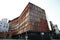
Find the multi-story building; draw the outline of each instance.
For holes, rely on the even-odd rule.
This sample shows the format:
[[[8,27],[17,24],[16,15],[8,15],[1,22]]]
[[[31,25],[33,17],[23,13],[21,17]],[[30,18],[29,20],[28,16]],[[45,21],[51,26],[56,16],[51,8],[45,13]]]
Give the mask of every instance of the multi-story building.
[[[51,20],[50,22],[51,28],[51,32],[50,33],[52,38],[55,39],[60,39],[60,32],[58,28],[58,26],[53,24]]]
[[[5,18],[1,20],[0,23],[0,38],[6,38],[6,36],[9,30],[9,24],[7,19]]]
[[[0,32],[8,32],[9,26],[8,21],[7,23],[7,19],[2,19],[2,21],[0,21]]]
[[[58,27],[58,26],[53,24],[51,20],[50,22],[51,28],[54,33],[59,34],[60,34]]]
[[[14,36],[17,36],[17,34],[22,38],[28,37],[26,38],[31,39],[35,40],[33,39],[40,40],[38,39],[44,40],[42,39],[49,40],[49,32],[50,32],[47,21],[46,16],[45,10],[31,3],[29,3],[23,11],[20,16],[15,19],[14,19],[9,22],[10,26],[10,31],[13,31],[12,35],[11,33],[12,37],[13,38],[17,38]],[[43,35],[43,36],[42,37],[42,35]]]

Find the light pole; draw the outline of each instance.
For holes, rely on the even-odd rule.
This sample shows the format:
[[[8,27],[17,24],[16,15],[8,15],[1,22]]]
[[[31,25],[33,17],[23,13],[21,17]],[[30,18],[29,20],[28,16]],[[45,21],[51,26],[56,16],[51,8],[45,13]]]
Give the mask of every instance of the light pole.
[[[26,31],[25,39],[26,37],[26,40],[28,40],[28,36]]]
[[[43,38],[44,32],[41,33],[42,40],[43,40]]]

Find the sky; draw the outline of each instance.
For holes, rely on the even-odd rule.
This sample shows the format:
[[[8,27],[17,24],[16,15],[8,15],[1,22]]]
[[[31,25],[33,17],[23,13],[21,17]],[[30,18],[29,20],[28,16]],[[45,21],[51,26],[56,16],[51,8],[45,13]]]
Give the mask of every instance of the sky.
[[[20,16],[20,15],[28,3],[30,2],[40,7],[41,9],[42,7],[45,11],[47,16],[47,20],[50,21],[54,22],[53,23],[53,24],[57,24],[60,31],[60,0],[0,0],[0,20],[4,18],[7,18],[8,20],[12,20],[17,17]],[[49,26],[49,28],[50,28],[50,27]]]

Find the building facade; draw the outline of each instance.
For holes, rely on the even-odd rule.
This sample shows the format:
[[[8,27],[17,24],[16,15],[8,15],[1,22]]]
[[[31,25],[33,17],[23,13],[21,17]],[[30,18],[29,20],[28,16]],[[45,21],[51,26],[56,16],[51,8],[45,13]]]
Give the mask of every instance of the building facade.
[[[9,28],[9,23],[8,25],[7,19],[2,19],[0,22],[0,32],[8,32]]]
[[[12,35],[12,38],[16,38],[15,35],[16,37],[18,33],[19,37],[24,38],[28,37],[26,38],[33,40],[41,40],[39,39],[44,40],[45,38],[45,40],[49,40],[49,31],[50,32],[47,21],[46,16],[45,10],[31,3],[29,3],[25,8],[19,17],[18,17],[14,19],[9,22],[10,27],[10,31],[14,33],[10,34]],[[47,38],[48,38],[48,39],[47,39]]]

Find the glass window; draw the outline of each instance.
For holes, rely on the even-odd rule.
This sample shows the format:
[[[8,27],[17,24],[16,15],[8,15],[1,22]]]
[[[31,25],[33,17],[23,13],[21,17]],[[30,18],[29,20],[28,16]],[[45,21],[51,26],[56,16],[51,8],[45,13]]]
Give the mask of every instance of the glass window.
[[[34,25],[34,22],[32,22],[31,25]]]
[[[2,26],[5,27],[5,26],[6,25]]]

